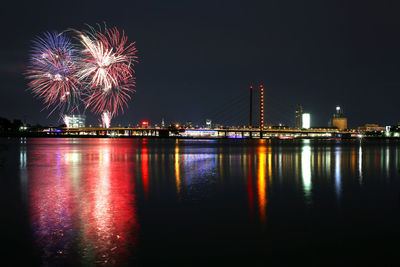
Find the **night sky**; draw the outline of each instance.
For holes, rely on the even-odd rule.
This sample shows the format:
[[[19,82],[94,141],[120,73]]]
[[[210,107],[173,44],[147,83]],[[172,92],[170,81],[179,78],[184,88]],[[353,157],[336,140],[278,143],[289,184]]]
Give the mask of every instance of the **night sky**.
[[[143,120],[158,124],[164,116],[166,122],[187,121],[202,123],[209,116],[215,123],[247,124],[248,112],[248,85],[263,83],[266,90],[266,121],[273,124],[282,123],[293,126],[295,105],[302,104],[304,109],[312,114],[312,126],[325,126],[339,103],[348,117],[350,128],[369,123],[392,125],[400,121],[399,99],[400,93],[400,1],[394,1],[234,1],[163,1],[4,1],[1,8],[0,77],[0,117],[26,119],[28,123],[59,124],[57,114],[47,117],[48,111],[42,111],[43,105],[27,91],[27,82],[23,75],[31,40],[45,31],[86,28],[85,24],[93,25],[105,22],[110,26],[115,26],[126,31],[130,41],[135,41],[139,52],[139,62],[136,66],[137,83],[136,92],[124,113],[113,120],[113,125],[135,123]],[[96,123],[98,119],[89,115],[90,123]]]

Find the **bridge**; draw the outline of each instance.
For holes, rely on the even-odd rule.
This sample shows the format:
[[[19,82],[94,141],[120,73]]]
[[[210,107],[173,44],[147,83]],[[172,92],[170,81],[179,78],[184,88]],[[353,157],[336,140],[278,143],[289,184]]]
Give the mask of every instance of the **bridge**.
[[[47,133],[49,134],[65,136],[72,136],[103,137],[107,136],[112,137],[159,137],[204,138],[246,138],[250,139],[269,138],[279,138],[283,139],[302,138],[338,138],[346,136],[349,137],[355,137],[360,134],[354,130],[341,130],[334,128],[321,128],[299,129],[288,127],[265,127],[264,129],[254,128],[217,128],[213,129],[203,128],[147,128],[119,127],[107,128],[85,127],[83,128],[62,128],[55,130],[48,129]]]
[[[248,125],[241,127],[223,127],[219,125],[203,127],[181,126],[175,125],[167,128],[154,126],[152,128],[147,122],[140,127],[114,127],[110,128],[92,127],[71,128],[49,129],[48,134],[67,136],[86,136],[133,137],[166,137],[189,138],[246,138],[250,139],[257,138],[279,138],[283,139],[302,138],[327,138],[358,137],[362,135],[355,130],[332,128],[331,127],[302,129],[284,126],[269,126],[265,125],[265,97],[263,85],[259,85],[258,95],[259,103],[259,125],[253,128],[253,92],[255,88],[250,85],[248,98],[244,94],[248,92],[243,92],[237,97],[229,100],[226,105],[221,105],[216,112],[205,114],[201,117],[206,118],[210,115],[215,116],[220,121],[227,121],[220,116],[225,112],[229,118],[238,118],[238,115],[243,116],[248,114]],[[242,101],[249,102],[248,106]],[[246,106],[250,109],[246,112]]]

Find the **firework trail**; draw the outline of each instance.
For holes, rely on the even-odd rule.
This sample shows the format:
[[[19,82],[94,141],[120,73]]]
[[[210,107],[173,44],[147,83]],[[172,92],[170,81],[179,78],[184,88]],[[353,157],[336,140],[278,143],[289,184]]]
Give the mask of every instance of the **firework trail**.
[[[103,129],[104,128],[109,128],[110,126],[111,121],[112,117],[112,116],[111,112],[107,111],[104,111],[101,115],[101,120]]]
[[[64,33],[51,32],[46,32],[43,37],[36,37],[33,42],[33,46],[31,52],[26,75],[30,81],[28,85],[33,94],[44,102],[47,108],[54,107],[50,114],[57,108],[64,110],[71,111],[77,107],[80,96],[80,80],[77,71],[78,53],[71,41]]]
[[[105,29],[104,32],[96,31],[92,28],[90,32],[80,32],[79,37],[82,47],[79,76],[81,80],[85,82],[85,99],[86,107],[96,114],[98,114],[106,112],[110,119],[119,112],[123,110],[134,91],[135,82],[133,66],[137,59],[136,52],[135,43],[128,43],[128,39],[124,32],[120,33],[117,28]]]

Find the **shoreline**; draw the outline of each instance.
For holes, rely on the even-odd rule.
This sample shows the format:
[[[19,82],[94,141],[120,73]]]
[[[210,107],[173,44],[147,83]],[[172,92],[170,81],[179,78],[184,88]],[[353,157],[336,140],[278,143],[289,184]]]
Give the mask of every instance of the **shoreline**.
[[[277,140],[287,142],[298,140],[319,140],[330,141],[353,140],[385,140],[400,141],[400,137],[373,136],[353,137],[338,137],[340,138],[324,137],[319,136],[317,137],[306,137],[284,138],[275,137],[259,138],[252,138],[246,137],[240,138],[218,137],[198,137],[176,136],[126,136],[96,135],[70,135],[54,133],[38,133],[22,134],[18,133],[6,134],[0,134],[0,138],[68,138],[91,139],[99,138],[122,139],[173,139],[196,140]]]

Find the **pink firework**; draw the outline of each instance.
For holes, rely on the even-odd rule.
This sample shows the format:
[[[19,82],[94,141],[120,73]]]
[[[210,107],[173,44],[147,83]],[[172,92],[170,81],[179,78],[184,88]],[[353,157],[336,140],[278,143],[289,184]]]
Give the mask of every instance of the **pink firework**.
[[[105,29],[104,33],[99,31],[85,32],[79,32],[80,41],[83,47],[81,63],[79,74],[81,80],[85,81],[86,89],[86,96],[85,100],[86,104],[94,113],[99,114],[109,110],[111,116],[117,115],[119,110],[123,112],[123,110],[134,91],[135,82],[133,66],[137,59],[136,52],[135,43],[128,43],[128,39],[124,32],[120,33],[115,27],[110,29]]]

